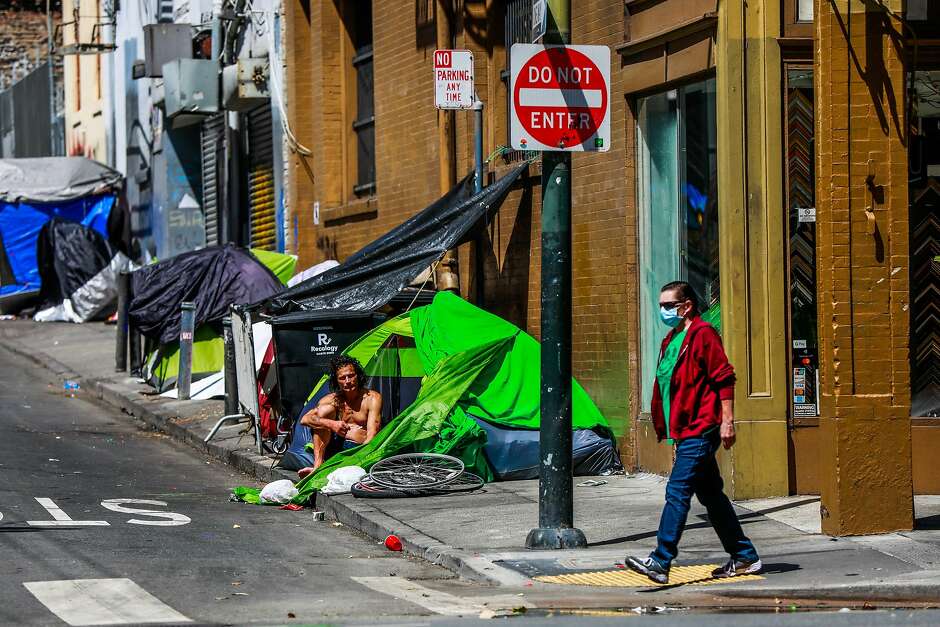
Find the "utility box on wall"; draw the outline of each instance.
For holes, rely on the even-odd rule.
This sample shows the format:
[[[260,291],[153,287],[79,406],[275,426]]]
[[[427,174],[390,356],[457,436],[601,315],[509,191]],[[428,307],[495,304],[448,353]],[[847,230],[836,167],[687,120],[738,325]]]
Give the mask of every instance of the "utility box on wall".
[[[176,59],[191,59],[193,55],[193,28],[187,24],[158,23],[144,26],[145,76],[150,77],[163,77],[163,65]]]
[[[270,98],[269,75],[270,70],[268,58],[246,58],[239,59],[232,65],[223,68],[222,89],[224,107],[229,110],[238,111],[247,111],[263,104]]]
[[[178,59],[163,66],[165,98],[165,109],[167,117],[173,119],[174,127],[201,122],[205,116],[216,113],[220,110],[219,101],[219,89],[218,62],[213,60],[187,59]]]

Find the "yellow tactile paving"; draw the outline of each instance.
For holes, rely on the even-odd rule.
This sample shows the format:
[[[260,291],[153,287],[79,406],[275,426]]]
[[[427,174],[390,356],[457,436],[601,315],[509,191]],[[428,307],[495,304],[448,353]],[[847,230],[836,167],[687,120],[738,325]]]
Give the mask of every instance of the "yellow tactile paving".
[[[735,582],[760,580],[765,579],[758,575],[743,575],[732,578],[712,578],[710,573],[720,565],[715,564],[705,565],[674,566],[670,571],[668,584],[658,584],[653,582],[645,576],[628,569],[600,571],[533,577],[539,582],[570,585],[583,585],[613,587],[634,587],[671,586],[684,584],[693,585],[709,585]]]

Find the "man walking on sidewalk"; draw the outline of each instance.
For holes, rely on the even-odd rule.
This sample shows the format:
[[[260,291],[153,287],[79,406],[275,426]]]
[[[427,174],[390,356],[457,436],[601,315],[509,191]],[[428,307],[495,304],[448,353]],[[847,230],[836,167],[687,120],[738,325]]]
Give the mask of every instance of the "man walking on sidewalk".
[[[752,543],[744,534],[730,501],[723,491],[723,485],[715,455],[721,443],[728,450],[735,442],[733,407],[735,375],[724,351],[717,331],[699,317],[699,301],[689,283],[678,281],[663,285],[659,299],[661,320],[672,329],[663,340],[654,385],[651,409],[658,440],[675,444],[675,460],[666,489],[666,499],[657,536],[657,548],[645,559],[626,557],[626,566],[660,584],[667,584],[671,564],[678,554],[678,547],[694,493],[707,511],[709,519],[731,559],[723,566],[713,571],[712,577],[730,577],[761,572],[762,564]]]

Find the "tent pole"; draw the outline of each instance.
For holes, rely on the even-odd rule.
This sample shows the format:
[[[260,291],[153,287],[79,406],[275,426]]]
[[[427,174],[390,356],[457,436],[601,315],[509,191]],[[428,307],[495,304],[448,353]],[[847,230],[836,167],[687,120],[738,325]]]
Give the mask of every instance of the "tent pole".
[[[485,308],[485,269],[484,258],[487,242],[486,236],[487,218],[485,214],[478,227],[478,232],[475,240],[474,261],[474,286],[476,304],[481,308]],[[480,193],[483,188],[484,163],[483,148],[483,131],[484,121],[483,117],[484,105],[474,94],[473,114],[474,118],[474,147],[475,169],[474,193]]]
[[[541,388],[540,421],[539,512],[539,527],[531,530],[526,538],[526,547],[532,549],[552,549],[585,548],[587,544],[584,533],[573,526],[572,395],[571,343],[572,334],[571,237],[571,153],[560,151],[544,151],[542,155],[541,278]],[[548,26],[544,39],[544,44],[570,44],[570,0],[548,0]]]

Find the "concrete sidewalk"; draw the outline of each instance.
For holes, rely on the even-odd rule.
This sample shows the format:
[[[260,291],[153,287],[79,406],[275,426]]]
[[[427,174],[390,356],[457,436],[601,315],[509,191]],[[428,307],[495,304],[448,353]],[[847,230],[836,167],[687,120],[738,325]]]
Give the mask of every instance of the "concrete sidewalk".
[[[616,571],[626,554],[645,556],[654,545],[666,480],[654,475],[606,476],[604,485],[575,487],[575,522],[585,533],[591,546],[586,550],[537,552],[523,550],[526,534],[537,522],[537,481],[494,483],[475,493],[423,498],[361,500],[348,496],[318,496],[316,506],[337,521],[380,540],[392,532],[401,537],[407,552],[444,566],[469,579],[548,593],[562,585],[539,581],[544,576],[600,571]],[[736,503],[745,530],[758,547],[767,570],[763,579],[707,586],[709,594],[743,597],[940,601],[940,497],[916,497],[917,531],[858,538],[832,538],[819,533],[819,499],[813,495]],[[222,412],[222,401],[177,401],[152,394],[151,388],[114,370],[114,326],[97,325],[43,324],[18,320],[0,322],[0,345],[47,368],[60,379],[79,379],[82,391],[263,481],[296,476],[273,467],[273,458],[254,454],[252,439],[237,426],[226,427],[207,448],[202,439]],[[690,516],[677,565],[721,563],[726,559],[703,510],[696,502]],[[668,596],[673,588],[647,589]],[[690,584],[681,589],[701,588]]]

